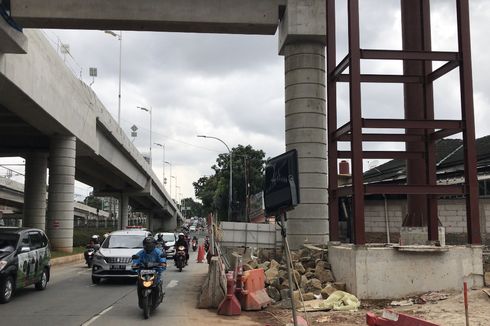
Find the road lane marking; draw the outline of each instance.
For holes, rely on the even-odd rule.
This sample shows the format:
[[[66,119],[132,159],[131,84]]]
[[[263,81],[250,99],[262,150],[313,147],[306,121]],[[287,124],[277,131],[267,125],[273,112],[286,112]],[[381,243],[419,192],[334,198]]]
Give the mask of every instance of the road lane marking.
[[[110,306],[94,316],[89,320],[81,325],[82,326],[87,326],[91,324],[96,320],[109,311],[114,307],[112,306]]]
[[[177,280],[171,280],[166,287],[168,288],[172,288],[178,285],[179,281]]]

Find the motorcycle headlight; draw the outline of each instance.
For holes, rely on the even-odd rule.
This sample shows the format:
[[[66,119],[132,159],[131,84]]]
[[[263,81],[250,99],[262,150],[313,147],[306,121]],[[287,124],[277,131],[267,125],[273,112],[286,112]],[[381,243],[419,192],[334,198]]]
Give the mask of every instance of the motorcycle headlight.
[[[3,268],[7,265],[7,261],[3,260],[1,260],[0,263],[0,271],[4,269]]]

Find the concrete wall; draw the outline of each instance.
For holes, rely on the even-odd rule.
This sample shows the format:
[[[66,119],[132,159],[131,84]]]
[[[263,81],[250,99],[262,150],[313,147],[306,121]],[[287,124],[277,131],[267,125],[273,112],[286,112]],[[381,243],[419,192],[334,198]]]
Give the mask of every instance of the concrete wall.
[[[466,220],[466,208],[464,199],[442,199],[438,201],[438,212],[439,218],[442,224],[446,229],[446,233],[467,233]],[[366,232],[386,232],[385,209],[383,200],[370,200],[365,202],[365,224]],[[404,217],[407,209],[405,200],[388,200],[388,215],[390,232],[399,232]],[[480,219],[482,232],[486,233],[490,232],[490,198],[480,198]]]
[[[483,287],[483,277],[482,246],[451,246],[446,252],[403,252],[391,247],[376,247],[345,245],[340,246],[329,246],[329,261],[332,266],[333,273],[337,281],[345,282],[348,291],[363,299],[376,299],[399,298],[429,291],[436,291],[461,290],[465,279],[469,286]]]
[[[282,238],[280,232],[280,228],[274,224],[257,224],[251,223],[229,222],[220,222],[220,229],[219,240],[222,247],[238,247],[245,246],[257,248],[273,248],[280,247],[282,243]]]

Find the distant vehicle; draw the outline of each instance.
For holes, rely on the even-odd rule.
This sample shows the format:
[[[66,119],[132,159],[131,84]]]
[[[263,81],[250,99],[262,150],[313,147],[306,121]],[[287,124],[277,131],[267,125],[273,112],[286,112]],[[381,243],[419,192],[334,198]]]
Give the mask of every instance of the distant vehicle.
[[[151,232],[142,230],[133,229],[131,230],[124,230],[112,232],[104,241],[99,249],[94,255],[92,266],[92,282],[97,285],[103,278],[134,278],[138,277],[137,271],[134,271],[131,266],[132,260],[132,256],[138,253],[143,247],[143,241],[146,237],[151,236]]]
[[[0,303],[6,303],[10,301],[15,290],[29,286],[34,284],[37,290],[45,290],[50,277],[50,260],[51,256],[48,239],[42,230],[33,228],[2,227],[0,230]]]
[[[190,232],[195,232],[196,230],[196,226],[194,225],[192,225],[189,229]]]
[[[165,245],[169,247],[166,251],[167,257],[168,258],[173,258],[175,254],[175,248],[176,236],[174,233],[166,232],[161,232],[163,233],[159,233],[155,234],[155,239],[158,239],[158,235],[162,235],[164,240],[166,243]]]

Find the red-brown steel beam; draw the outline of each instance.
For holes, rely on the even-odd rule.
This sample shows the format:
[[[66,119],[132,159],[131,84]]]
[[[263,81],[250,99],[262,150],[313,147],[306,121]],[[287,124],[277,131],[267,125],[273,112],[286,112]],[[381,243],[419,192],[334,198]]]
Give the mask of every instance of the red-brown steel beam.
[[[395,151],[363,151],[361,156],[365,159],[397,159],[401,160],[414,159],[424,159],[425,156],[423,151],[419,152]],[[352,151],[338,151],[338,158],[343,159],[352,159],[353,155]]]
[[[328,203],[329,207],[329,235],[330,241],[339,241],[339,200],[337,196],[338,181],[337,158],[337,87],[334,76],[336,69],[336,51],[335,0],[327,0],[326,3],[327,22],[326,20],[327,32],[327,107],[328,147],[328,163],[329,199]]]
[[[450,61],[442,66],[431,73],[429,74],[427,78],[429,82],[432,82],[443,76],[459,66],[459,62],[457,61]]]
[[[468,241],[471,244],[481,244],[479,213],[478,194],[477,166],[476,157],[475,130],[473,98],[472,71],[471,55],[470,32],[470,26],[469,5],[468,0],[457,0],[458,40],[458,47],[461,60],[460,63],[460,85],[462,117],[465,127],[463,133],[463,141],[465,168],[466,204],[467,219]]]
[[[455,120],[440,120],[410,119],[363,119],[363,128],[382,128],[405,129],[462,129],[462,122]]]
[[[421,185],[405,185],[369,184],[364,186],[364,190],[366,195],[380,194],[401,195],[415,194],[436,195],[463,195],[465,192],[463,186],[457,185],[437,185],[433,186]],[[350,196],[353,194],[353,190],[351,186],[337,188],[337,196],[341,197]]]
[[[361,50],[361,59],[382,60],[404,60],[425,61],[423,60],[432,61],[454,61],[459,59],[458,53],[456,52],[430,51],[418,50],[402,50]],[[410,9],[413,15],[413,8],[418,9],[420,8],[419,0],[407,0],[409,3],[402,7],[402,12],[406,12]],[[411,25],[416,27],[417,33],[417,38],[421,36],[420,26]],[[413,17],[404,17],[406,18],[418,20],[422,17],[417,17],[410,15]],[[410,24],[413,23],[419,25],[420,21],[411,21]],[[414,13],[416,16],[419,13]],[[402,0],[403,3],[406,0]],[[422,44],[418,44],[419,47]]]
[[[429,53],[425,47],[424,36],[425,31],[422,12],[423,10],[423,0],[401,0],[402,44],[403,51],[400,51],[399,59],[404,59],[403,64],[403,70],[405,75],[417,75],[424,76],[424,60],[444,60],[448,61],[457,59],[457,54],[453,53]],[[405,119],[410,120],[425,120],[425,88],[423,84],[404,84],[404,107]],[[429,214],[427,203],[428,199],[427,195],[412,194],[407,196],[407,217],[404,221],[404,226],[427,226],[427,219]],[[422,185],[427,183],[427,167],[424,159],[409,159],[407,162],[407,185]],[[426,150],[426,142],[411,142],[406,144],[406,151],[413,152],[420,152]],[[407,134],[425,135],[425,130],[411,128],[406,130]]]
[[[419,141],[423,141],[425,137],[418,135],[397,134],[389,133],[363,133],[362,136],[362,140],[368,142],[404,142]],[[338,141],[350,141],[350,134],[343,134],[342,136],[338,137]]]
[[[426,139],[425,144],[425,149],[426,157],[425,161],[426,171],[426,182],[431,188],[437,185],[436,165],[436,150],[435,141],[431,139],[430,135],[434,132],[434,129],[425,129],[425,135]],[[438,198],[432,194],[428,194],[427,198],[428,226],[428,241],[438,241],[439,234],[438,229],[439,223],[437,207],[437,202]],[[430,16],[430,0],[422,0],[421,6],[422,8],[421,14],[422,24],[422,35],[423,49],[426,51],[431,51],[431,39]],[[423,90],[424,99],[424,115],[426,120],[434,120],[434,110],[433,87],[433,83],[426,78]],[[432,61],[423,61],[423,75],[428,76],[433,72],[432,65]]]
[[[361,74],[361,82],[372,83],[419,83],[423,82],[423,77],[415,76],[393,75],[383,75],[365,74]],[[337,81],[342,82],[349,82],[351,77],[347,74],[342,74],[338,76]]]
[[[354,243],[358,245],[365,244],[364,202],[363,171],[362,142],[362,121],[361,98],[361,79],[360,62],[361,56],[360,46],[359,5],[359,0],[348,0],[348,45],[350,57],[350,63],[349,67],[350,81],[349,85],[350,97],[351,144],[352,158],[352,176],[353,194],[352,199],[354,223]]]
[[[343,71],[349,67],[350,62],[350,58],[349,54],[344,57],[344,58],[334,69],[331,73],[329,79],[329,80],[333,80],[337,78]],[[328,34],[327,37],[328,39]]]
[[[459,133],[463,131],[463,128],[459,128],[461,129],[442,129],[432,133],[430,136],[430,139],[435,141],[439,139],[442,139],[449,136]]]

